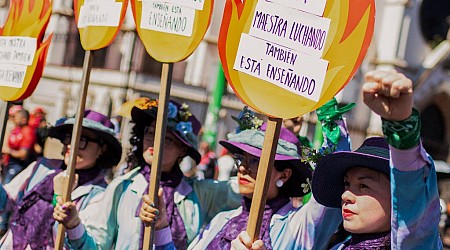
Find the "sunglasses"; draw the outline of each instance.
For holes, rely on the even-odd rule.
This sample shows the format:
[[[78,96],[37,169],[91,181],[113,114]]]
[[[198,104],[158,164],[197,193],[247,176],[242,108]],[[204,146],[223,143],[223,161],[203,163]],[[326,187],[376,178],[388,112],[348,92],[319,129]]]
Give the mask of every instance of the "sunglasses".
[[[258,168],[260,160],[260,158],[252,156],[246,156],[242,154],[235,153],[233,156],[234,161],[237,168],[239,169],[240,166],[244,167],[249,173],[255,171],[256,174],[256,172]]]
[[[79,142],[78,148],[81,150],[85,150],[89,142],[93,142],[98,144],[101,145],[102,143],[102,142],[101,138],[97,138],[95,139],[83,136],[81,136]],[[70,134],[66,134],[63,139],[62,142],[65,146],[69,145],[71,143],[72,135]]]

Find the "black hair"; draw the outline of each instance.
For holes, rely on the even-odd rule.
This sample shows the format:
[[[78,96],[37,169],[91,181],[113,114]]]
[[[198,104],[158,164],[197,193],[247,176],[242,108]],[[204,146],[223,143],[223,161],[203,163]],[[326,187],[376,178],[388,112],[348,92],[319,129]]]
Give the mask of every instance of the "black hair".
[[[302,190],[298,190],[299,188],[298,182],[301,181],[303,176],[298,176],[301,178],[299,179],[295,179],[294,177],[294,173],[296,168],[310,168],[307,163],[296,161],[297,166],[293,165],[295,161],[275,161],[274,165],[275,169],[279,172],[281,172],[286,169],[291,169],[292,173],[288,180],[284,183],[282,187],[279,188],[279,191],[278,196],[281,197],[288,197],[286,198],[295,197],[300,197],[304,195]],[[298,195],[301,194],[303,195]]]

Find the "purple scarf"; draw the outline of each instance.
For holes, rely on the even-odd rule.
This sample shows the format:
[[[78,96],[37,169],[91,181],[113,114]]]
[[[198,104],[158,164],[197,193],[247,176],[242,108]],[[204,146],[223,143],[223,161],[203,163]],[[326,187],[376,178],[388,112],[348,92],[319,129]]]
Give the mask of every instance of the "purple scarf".
[[[390,232],[377,233],[373,234],[352,234],[351,239],[345,243],[345,247],[344,250],[364,250],[368,249],[373,250],[378,250],[391,249],[391,237]]]
[[[53,218],[53,207],[52,203],[54,191],[53,188],[53,177],[63,170],[64,167],[56,170],[56,172],[47,176],[24,196],[16,205],[13,214],[11,218],[10,227],[13,237],[13,249],[25,249],[29,244],[32,249],[42,249],[47,246],[54,247],[52,228],[55,222]],[[78,185],[81,186],[88,183],[106,187],[101,168],[96,167],[84,170],[75,170],[79,177]]]
[[[246,229],[251,203],[251,199],[244,197],[242,201],[242,213],[228,221],[207,247],[206,249],[216,250],[219,249],[230,249],[232,240],[236,239],[240,232],[244,231]],[[285,197],[277,197],[273,199],[268,201],[265,206],[261,228],[260,233],[260,239],[262,239],[265,245],[266,249],[272,249],[269,228],[270,230],[270,222],[273,214],[289,202],[289,199]]]
[[[180,183],[183,177],[183,173],[177,165],[172,168],[172,171],[168,173],[162,172],[161,177],[160,184],[163,189],[163,197],[165,205],[166,203],[167,219],[168,223],[171,230],[173,242],[177,249],[187,249],[187,235],[183,220],[174,201],[174,197],[175,189]],[[140,171],[145,177],[146,181],[150,179],[150,166],[146,166]],[[140,247],[142,250],[143,243],[144,229],[145,225],[142,225],[140,241]],[[137,209],[136,214],[137,218],[139,216],[141,205],[142,207],[142,200]],[[148,186],[145,192],[145,194],[148,194]]]

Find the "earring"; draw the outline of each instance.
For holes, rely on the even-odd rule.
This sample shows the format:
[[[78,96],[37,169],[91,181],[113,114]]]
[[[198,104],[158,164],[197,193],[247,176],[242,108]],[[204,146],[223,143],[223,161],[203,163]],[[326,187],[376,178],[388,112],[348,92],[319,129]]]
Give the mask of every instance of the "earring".
[[[283,186],[284,182],[280,179],[278,179],[275,184],[276,184],[277,187],[281,188]]]

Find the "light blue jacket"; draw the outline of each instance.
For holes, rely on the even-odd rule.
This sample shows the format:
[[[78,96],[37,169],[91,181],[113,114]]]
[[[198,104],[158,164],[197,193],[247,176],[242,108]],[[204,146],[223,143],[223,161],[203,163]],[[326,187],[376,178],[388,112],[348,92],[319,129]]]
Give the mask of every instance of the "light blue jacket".
[[[145,177],[139,173],[140,168],[136,168],[130,172],[113,180],[106,189],[103,200],[89,205],[83,212],[83,217],[87,217],[86,223],[68,231],[69,241],[73,249],[139,249],[142,223],[140,218],[136,216],[136,211],[141,201],[143,193],[148,187]],[[192,180],[188,182],[183,179],[175,191],[174,200],[185,225],[188,241],[191,242],[199,232],[203,224],[207,223],[220,211],[228,210],[239,206],[241,197],[238,193],[238,186],[235,179],[227,182],[221,182],[210,180]],[[155,246],[161,246],[171,241],[171,238],[159,237],[158,231],[155,231]],[[167,235],[165,230],[161,236]]]
[[[273,249],[323,249],[327,246],[329,238],[335,231],[342,220],[340,209],[334,208],[327,208],[317,203],[313,198],[306,204],[299,208],[294,208],[290,202],[280,209],[272,216],[270,224],[270,236]],[[228,221],[237,216],[242,212],[242,206],[238,209],[221,213],[216,216],[211,222],[209,228],[207,228],[189,245],[188,249],[194,249],[196,250],[205,249]]]

